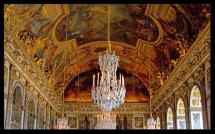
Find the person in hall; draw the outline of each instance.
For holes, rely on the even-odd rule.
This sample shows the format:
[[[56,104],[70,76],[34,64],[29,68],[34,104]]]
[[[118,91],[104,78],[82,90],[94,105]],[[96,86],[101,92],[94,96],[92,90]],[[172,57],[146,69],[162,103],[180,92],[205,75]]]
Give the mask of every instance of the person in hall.
[[[124,121],[124,129],[127,129],[127,118],[125,114]]]
[[[120,119],[118,114],[116,117],[116,129],[121,129],[121,124]]]
[[[85,128],[88,129],[89,129],[90,123],[86,115],[85,118]]]

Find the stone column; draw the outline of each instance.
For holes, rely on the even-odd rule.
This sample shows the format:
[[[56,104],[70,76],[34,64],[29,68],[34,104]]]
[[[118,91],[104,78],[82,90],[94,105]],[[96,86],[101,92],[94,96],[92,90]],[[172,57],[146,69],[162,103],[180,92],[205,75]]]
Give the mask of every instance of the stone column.
[[[46,120],[46,129],[50,129],[50,106],[47,102],[46,116],[47,117]]]
[[[203,129],[207,129],[208,127],[207,109],[206,94],[206,87],[204,78],[205,74],[205,66],[203,63],[197,70],[194,74],[194,76],[195,82],[199,84],[199,86],[198,84],[201,95],[202,112],[203,125]]]
[[[208,120],[207,115],[207,108],[206,97],[205,93],[202,93],[201,97],[202,109],[203,125],[203,129],[208,129],[208,121],[207,118]],[[201,87],[203,88],[205,87]],[[202,89],[204,90],[206,89]]]
[[[190,95],[189,96],[190,92],[188,88],[186,88],[188,89],[184,91],[186,92],[184,96],[184,100],[185,114],[186,128],[186,129],[190,129],[191,127],[190,112],[190,104],[189,106],[190,99],[189,101]]]
[[[39,127],[39,121],[40,123],[39,118],[39,99],[40,95],[38,93],[36,103],[36,117],[35,115],[36,121],[36,129],[40,128]]]
[[[27,95],[26,95],[24,87],[23,86],[22,92],[23,90],[23,96],[22,100],[23,98],[22,104],[22,108],[21,106],[22,111],[22,115],[21,118],[22,116],[21,123],[21,129],[25,128],[24,127],[25,115],[25,109],[28,109],[24,106],[27,106],[25,105],[26,103],[26,99]]]
[[[208,60],[205,64],[205,80],[206,94],[206,101],[207,109],[207,113],[208,117],[207,115],[208,123],[208,128],[211,129],[211,112],[210,114],[211,106],[211,90],[210,83],[211,85],[210,75],[211,77],[210,68],[211,70],[210,65],[210,61]]]
[[[54,122],[53,125],[55,126],[51,126],[55,129],[57,128],[55,128],[57,124],[56,119],[57,118],[56,115],[57,117],[55,110],[53,115],[55,116],[53,116],[54,120],[53,118]]]
[[[44,116],[44,127],[42,128],[46,129],[47,125],[47,111],[46,102],[43,103],[45,103],[44,106],[43,112]],[[44,101],[45,101],[45,100],[44,99]]]
[[[23,126],[24,129],[27,129],[28,117],[28,112],[29,110],[28,109],[28,104],[29,106],[28,101],[29,103],[28,99],[29,101],[29,95],[26,93],[25,94],[24,101],[24,113]],[[25,93],[26,91],[24,91]]]
[[[177,129],[177,117],[176,119],[177,113],[177,99],[174,93],[173,96],[173,110],[172,108],[173,112],[173,128],[176,129]]]
[[[160,106],[158,110],[159,111],[159,115],[160,123],[160,129],[162,129],[162,111]]]
[[[4,128],[8,128],[9,124],[8,126],[9,123],[8,118],[9,115],[10,117],[9,113],[8,108],[10,105],[8,105],[9,91],[10,87],[9,89],[10,79],[11,64],[9,62],[5,61],[5,65],[7,69],[7,80],[6,87],[5,91],[6,89],[4,96],[4,106],[5,104],[4,109]]]
[[[162,115],[161,115],[162,118],[161,118],[161,127],[162,129],[167,129],[167,122],[166,122],[167,120],[166,120],[166,111],[165,109],[164,106],[161,107],[162,112],[161,111]],[[162,104],[163,105],[163,104]]]

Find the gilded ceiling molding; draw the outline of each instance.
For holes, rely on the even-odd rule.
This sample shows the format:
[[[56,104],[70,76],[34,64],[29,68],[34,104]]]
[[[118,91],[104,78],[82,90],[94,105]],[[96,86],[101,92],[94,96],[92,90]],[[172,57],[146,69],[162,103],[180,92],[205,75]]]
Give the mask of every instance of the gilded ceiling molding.
[[[16,72],[14,72],[17,77],[22,84],[25,85],[28,80],[34,88],[44,97],[46,101],[52,105],[55,109],[56,111],[60,110],[58,108],[58,106],[61,102],[60,98],[57,95],[54,90],[52,91],[48,89],[51,89],[48,84],[44,84],[45,81],[42,79],[38,72],[35,68],[35,65],[32,65],[27,56],[21,50],[16,44],[11,36],[7,36],[9,37],[5,37],[4,42],[4,56],[13,64],[13,68],[15,68],[17,68],[14,70],[14,69],[12,69],[12,74],[13,72],[13,70]],[[48,97],[48,92],[51,93],[51,94],[55,100],[51,100],[50,98],[50,94]],[[21,78],[19,74],[23,74]]]
[[[152,16],[157,19],[162,19],[164,21],[168,22],[175,21],[176,19],[176,12],[174,8],[169,4],[147,4],[146,12],[144,12],[148,15]]]
[[[57,92],[61,94],[64,90],[65,84],[68,85],[71,80],[80,73],[85,71],[93,67],[97,66],[98,51],[97,53],[96,50],[98,49],[102,49],[106,50],[107,46],[106,41],[97,41],[99,42],[94,42],[83,45],[77,48],[76,49],[77,54],[69,59],[66,60],[66,68],[64,62],[57,68],[55,72],[52,76],[52,77],[57,78],[52,82]],[[146,72],[150,74],[150,81],[152,81],[156,82],[156,79],[154,78],[153,71],[157,71],[157,69],[155,65],[148,59],[147,60],[142,59],[137,61],[136,52],[135,54],[134,48],[130,46],[123,43],[112,41],[112,51],[116,51],[116,54],[120,56],[120,60],[121,62],[119,66],[124,69],[132,72],[133,73],[147,86],[149,81],[148,78],[145,78],[140,75],[144,72],[146,73]],[[64,71],[62,70],[65,66],[66,78],[65,83],[64,82],[64,76],[63,78]],[[89,65],[92,63],[95,65],[91,67]],[[129,53],[125,53],[125,47],[127,52]],[[151,83],[152,86],[155,83]],[[61,81],[62,84],[58,83]]]
[[[38,82],[46,87],[47,90],[52,89],[52,87],[48,80],[41,71],[38,67],[36,63],[33,61],[31,57],[30,58],[21,44],[13,34],[10,34],[6,40],[5,38],[6,45],[8,41],[10,42],[11,40],[11,43],[7,44],[11,47],[12,52],[11,50],[10,53],[14,53],[14,56],[19,59],[18,60],[19,63],[24,65],[25,67],[25,69],[29,69],[29,71],[32,75],[35,80],[36,78],[36,83],[37,82]],[[37,81],[37,80],[41,80],[39,81]],[[46,85],[43,84],[46,83]]]
[[[142,55],[137,56],[135,52],[134,53],[134,48],[124,43],[116,42],[111,42],[112,44],[112,50],[116,51],[117,54],[125,61],[134,61],[133,63],[129,62],[129,64],[134,64],[140,66],[142,66],[147,69],[150,73],[152,77],[151,78],[155,77],[152,75],[154,71],[157,72],[158,70],[156,66],[148,59],[144,59],[140,57],[142,57]],[[72,55],[68,55],[66,63],[66,65],[71,67],[79,61],[83,62],[89,59],[92,60],[94,59],[90,58],[92,56],[95,58],[99,57],[98,56],[98,52],[95,51],[98,49],[102,49],[106,50],[107,46],[106,41],[100,41],[96,42],[88,43],[79,47],[78,48],[74,46],[75,55],[71,56]],[[58,67],[52,76],[57,78],[51,82],[52,84],[53,85],[57,83],[59,81],[60,77],[63,73],[62,69],[64,68],[65,64],[63,61]],[[72,44],[74,45],[74,43]],[[123,58],[124,57],[126,58]],[[149,68],[151,69],[148,69]]]
[[[161,25],[157,19],[156,19],[152,16],[151,11],[155,9],[152,7],[156,5],[153,4],[147,4],[146,10],[145,11],[145,15],[146,15],[151,19],[153,20],[158,28],[159,34],[157,40],[156,40],[153,42],[146,41],[141,39],[138,39],[137,43],[136,47],[137,45],[137,49],[138,51],[139,47],[138,45],[143,44],[152,45],[157,46],[155,45],[159,45],[162,40],[163,36],[163,29]],[[160,10],[159,12],[161,12]]]
[[[62,72],[61,76],[58,82],[60,82],[55,88],[58,94],[62,94],[64,90],[64,89],[70,82],[74,78],[79,74],[92,68],[94,68],[87,65],[91,64],[91,62],[92,60],[97,59],[97,55],[94,56],[90,55],[92,56],[88,56],[88,58],[83,58],[83,61],[81,61],[81,60],[77,62],[71,66],[67,66],[65,70],[66,72],[66,74],[68,74],[70,73],[71,75],[66,75],[66,77],[65,81],[66,85],[64,83],[64,77]],[[129,63],[124,62],[124,61],[126,57],[124,58],[120,56],[121,64],[120,62],[119,68],[122,68],[132,73],[133,74],[143,82],[146,87],[148,87],[150,82],[155,80],[152,74],[150,74],[151,81],[148,80],[148,78],[143,77],[141,72],[144,72],[141,70],[145,70],[146,69],[141,66],[136,64],[134,64],[131,59]],[[60,84],[61,83],[63,84]]]
[[[65,113],[68,114],[95,114],[100,113],[102,112],[100,108],[98,108],[95,104],[89,103],[81,103],[73,102],[75,103],[68,102],[70,103],[65,103]],[[129,114],[142,114],[149,113],[149,104],[147,103],[126,103],[117,108],[112,110],[112,113]]]
[[[186,54],[177,65],[171,73],[165,84],[164,84],[154,96],[152,99],[152,106],[154,111],[164,102],[168,99],[171,94],[175,92],[189,77],[193,75],[193,74],[207,59],[210,55],[210,37],[211,39],[210,32],[210,23],[208,23],[204,30],[201,31],[198,37]],[[193,81],[192,79],[188,80],[188,81],[192,80],[191,82],[188,82],[188,85],[192,86]]]

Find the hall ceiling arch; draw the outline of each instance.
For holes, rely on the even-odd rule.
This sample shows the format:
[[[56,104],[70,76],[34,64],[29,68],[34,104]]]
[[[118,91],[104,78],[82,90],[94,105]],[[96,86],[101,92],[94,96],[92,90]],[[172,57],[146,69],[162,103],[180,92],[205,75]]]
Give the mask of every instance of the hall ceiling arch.
[[[152,83],[149,85],[156,85],[155,92],[164,83],[174,68],[185,55],[198,36],[199,32],[203,29],[210,20],[210,4],[151,4],[114,4],[110,6],[112,10],[111,23],[111,35],[112,47],[123,61],[120,67],[132,71],[147,84],[147,82]],[[89,64],[93,64],[98,56],[98,52],[106,50],[104,41],[106,41],[107,19],[106,5],[74,4],[6,4],[4,7],[4,23],[12,37],[20,41],[20,46],[23,47],[27,54],[41,71],[53,87],[58,88],[62,88],[56,86],[60,81],[64,68],[64,53],[66,56],[66,63],[70,66],[68,70],[72,69],[73,64],[80,64],[81,66],[75,65],[74,67],[78,68]],[[140,74],[145,70],[151,71],[148,75]],[[67,32],[69,38],[64,38]],[[68,17],[69,23],[65,23]],[[93,59],[82,59],[87,57]],[[80,59],[83,64],[78,63]],[[70,76],[75,76],[76,72]],[[150,77],[150,82],[146,79]],[[80,56],[77,58],[77,53]],[[72,77],[67,77],[71,79]]]

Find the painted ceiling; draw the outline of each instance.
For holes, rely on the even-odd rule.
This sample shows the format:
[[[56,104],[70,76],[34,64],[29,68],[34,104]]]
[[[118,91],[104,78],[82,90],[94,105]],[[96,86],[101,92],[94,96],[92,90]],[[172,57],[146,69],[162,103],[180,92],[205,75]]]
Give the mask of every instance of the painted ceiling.
[[[70,82],[64,92],[65,101],[80,102],[92,102],[91,92],[92,82],[92,75],[98,73],[99,71],[99,69],[98,68],[94,68],[80,74],[70,81]],[[130,103],[147,102],[149,99],[149,93],[146,87],[141,81],[140,79],[128,72],[124,70],[118,68],[117,75],[119,75],[119,73],[123,74],[125,78],[125,82],[126,92],[125,101],[126,103]]]
[[[99,52],[102,54],[107,47],[107,11],[108,5],[96,4],[6,4],[4,7],[4,19],[5,27],[21,46],[26,53],[49,81],[57,93],[61,94],[65,91],[65,98],[73,100],[76,98],[69,97],[69,92],[74,96],[76,89],[75,85],[77,74],[80,74],[83,84],[81,92],[89,98],[90,80],[92,72],[98,69],[97,57]],[[147,97],[141,95],[140,91],[156,93],[166,80],[178,63],[184,57],[202,29],[209,23],[211,10],[210,5],[204,4],[111,4],[110,36],[112,51],[116,51],[116,54],[120,56],[119,68],[124,71],[127,81],[127,87],[130,92],[132,88],[129,84],[130,76],[135,76],[135,83],[141,82],[140,87],[136,87],[134,94],[140,94],[135,96],[137,98],[131,97],[133,93],[128,93],[126,102],[142,102],[147,101]],[[136,96],[143,96],[139,98]]]

